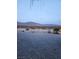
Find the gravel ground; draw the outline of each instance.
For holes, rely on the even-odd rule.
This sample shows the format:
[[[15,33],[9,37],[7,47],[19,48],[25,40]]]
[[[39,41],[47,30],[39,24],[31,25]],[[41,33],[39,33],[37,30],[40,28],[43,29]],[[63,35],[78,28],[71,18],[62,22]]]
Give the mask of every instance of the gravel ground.
[[[61,35],[57,34],[46,33],[40,32],[25,32],[17,31],[17,59],[61,59]]]

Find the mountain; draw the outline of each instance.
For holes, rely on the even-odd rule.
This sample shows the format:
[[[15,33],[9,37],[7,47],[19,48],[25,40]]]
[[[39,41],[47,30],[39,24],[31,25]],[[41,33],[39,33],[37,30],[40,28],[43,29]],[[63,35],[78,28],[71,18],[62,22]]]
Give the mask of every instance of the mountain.
[[[41,26],[43,25],[38,23],[32,22],[27,22],[25,23],[21,22],[17,22],[17,25],[22,25],[26,26],[24,25],[29,26]]]
[[[32,22],[29,22],[25,23],[25,25],[30,26],[39,26],[43,25],[38,23]]]
[[[47,27],[60,27],[60,25],[50,24],[41,24],[33,22],[17,22],[17,25],[24,26],[36,26]]]

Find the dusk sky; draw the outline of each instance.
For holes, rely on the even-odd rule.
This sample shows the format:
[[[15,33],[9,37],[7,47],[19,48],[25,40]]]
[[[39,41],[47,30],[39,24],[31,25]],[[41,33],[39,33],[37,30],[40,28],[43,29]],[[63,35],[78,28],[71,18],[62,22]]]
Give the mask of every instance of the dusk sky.
[[[35,22],[43,24],[59,24],[60,26],[61,22],[61,0],[17,0],[17,21],[22,22]],[[33,1],[33,2],[32,3],[32,1]]]

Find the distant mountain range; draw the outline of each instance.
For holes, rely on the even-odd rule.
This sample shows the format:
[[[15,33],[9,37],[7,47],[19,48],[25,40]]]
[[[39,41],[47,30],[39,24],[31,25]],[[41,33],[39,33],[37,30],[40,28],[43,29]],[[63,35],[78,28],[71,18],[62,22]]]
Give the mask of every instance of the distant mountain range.
[[[21,25],[32,26],[41,26],[41,24],[33,22],[27,22],[25,23],[21,22],[17,22],[17,25]]]
[[[17,25],[22,26],[41,26],[52,27],[62,27],[60,25],[50,24],[41,24],[33,22],[17,22]]]

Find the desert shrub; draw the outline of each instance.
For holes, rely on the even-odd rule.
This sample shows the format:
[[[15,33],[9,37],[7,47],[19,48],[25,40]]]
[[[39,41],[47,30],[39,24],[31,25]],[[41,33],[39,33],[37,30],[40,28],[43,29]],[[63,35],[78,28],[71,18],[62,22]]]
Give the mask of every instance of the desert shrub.
[[[30,29],[27,28],[26,30],[28,31]]]
[[[51,31],[48,31],[48,33],[51,33]]]

